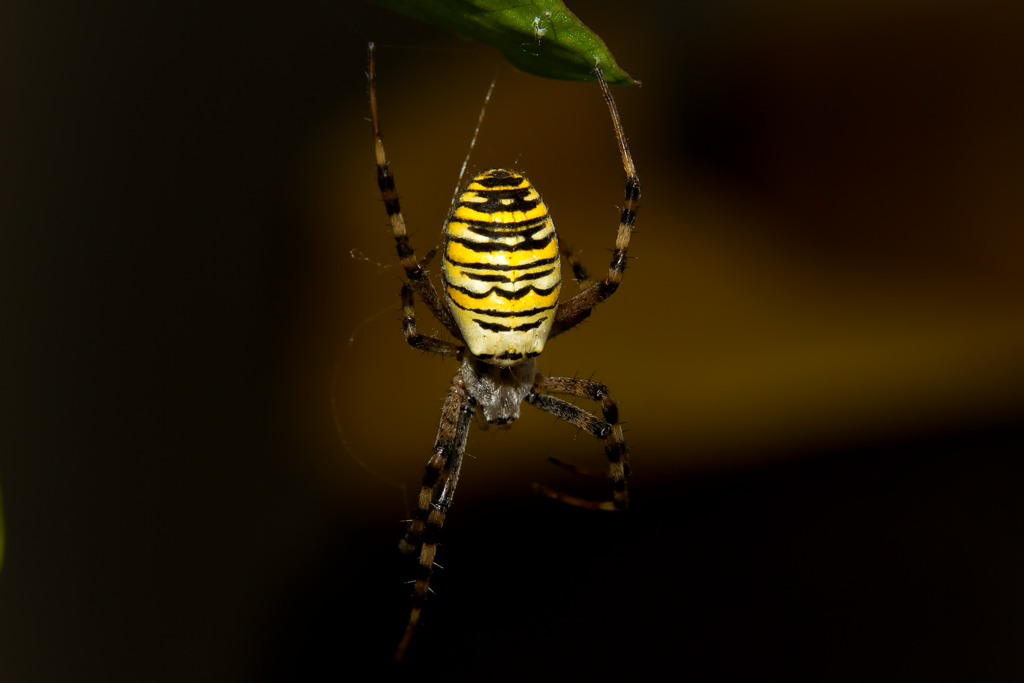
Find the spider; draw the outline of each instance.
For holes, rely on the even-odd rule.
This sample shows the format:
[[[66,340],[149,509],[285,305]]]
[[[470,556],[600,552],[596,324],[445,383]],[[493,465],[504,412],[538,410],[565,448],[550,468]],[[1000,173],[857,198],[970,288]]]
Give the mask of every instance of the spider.
[[[406,276],[400,292],[405,339],[412,347],[457,359],[461,363],[444,401],[437,435],[418,498],[418,507],[400,547],[406,553],[420,552],[410,619],[394,656],[401,659],[412,637],[427,598],[440,531],[453,498],[464,454],[471,420],[476,413],[489,424],[507,425],[519,418],[523,400],[603,440],[609,464],[608,473],[585,469],[551,458],[554,463],[576,473],[612,479],[612,500],[596,501],[574,497],[535,483],[537,492],[570,505],[599,510],[625,510],[628,505],[626,481],[630,468],[617,405],[603,384],[583,379],[545,376],[538,371],[536,360],[548,339],[570,330],[589,316],[595,306],[613,294],[621,283],[641,188],[612,95],[599,68],[594,69],[610,113],[626,176],[625,198],[607,277],[592,284],[584,267],[558,239],[552,220],[538,192],[524,176],[513,170],[494,168],[475,175],[462,193],[444,227],[442,266],[443,299],[433,286],[426,269],[438,250],[431,250],[419,261],[409,243],[395,183],[385,154],[376,99],[374,44],[369,44],[369,93],[379,186]],[[418,333],[414,304],[416,294],[457,342]],[[560,255],[568,260],[581,292],[560,303]],[[588,399],[600,403],[604,420],[552,394]]]

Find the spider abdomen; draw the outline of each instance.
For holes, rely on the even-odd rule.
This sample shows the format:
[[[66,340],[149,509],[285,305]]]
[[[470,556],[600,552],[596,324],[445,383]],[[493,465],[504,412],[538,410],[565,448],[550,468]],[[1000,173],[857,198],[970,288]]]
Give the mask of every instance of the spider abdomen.
[[[558,245],[554,225],[540,195],[523,175],[506,169],[491,169],[475,176],[459,199],[445,227],[442,273],[446,300],[471,354],[480,360],[500,366],[511,366],[541,354],[555,317],[561,282]]]

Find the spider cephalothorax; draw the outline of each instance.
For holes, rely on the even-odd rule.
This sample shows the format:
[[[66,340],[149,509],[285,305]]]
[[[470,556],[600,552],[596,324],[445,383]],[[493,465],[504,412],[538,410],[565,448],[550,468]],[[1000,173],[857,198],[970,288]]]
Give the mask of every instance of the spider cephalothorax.
[[[524,401],[603,440],[613,489],[612,500],[594,501],[573,497],[540,485],[534,486],[542,494],[572,505],[599,510],[624,510],[628,505],[626,482],[630,467],[616,403],[602,384],[577,378],[544,376],[537,371],[536,359],[549,339],[570,329],[589,316],[595,306],[613,294],[621,281],[641,188],[612,96],[599,68],[595,70],[613,122],[626,176],[625,199],[607,277],[592,284],[584,267],[559,240],[541,195],[522,174],[508,169],[491,169],[475,175],[459,198],[445,226],[442,253],[443,297],[439,295],[425,271],[435,252],[418,261],[409,243],[396,190],[384,150],[376,102],[374,48],[369,44],[369,89],[379,186],[395,236],[397,250],[408,280],[402,287],[403,327],[408,343],[415,348],[455,357],[462,362],[445,400],[433,453],[427,464],[416,511],[401,546],[405,552],[419,552],[413,609],[395,658],[401,658],[413,634],[428,593],[439,534],[458,479],[471,420],[477,412],[490,424],[506,425],[518,419]],[[416,323],[413,295],[418,295],[455,341],[419,334]],[[568,300],[558,302],[561,284],[560,257],[566,258],[582,291]],[[602,409],[603,420],[551,393],[596,401]],[[596,474],[554,459],[555,463],[577,473]]]

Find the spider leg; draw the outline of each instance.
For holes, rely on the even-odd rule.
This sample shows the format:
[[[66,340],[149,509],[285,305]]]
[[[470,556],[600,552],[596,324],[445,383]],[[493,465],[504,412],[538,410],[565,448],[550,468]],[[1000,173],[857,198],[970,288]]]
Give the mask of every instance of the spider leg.
[[[395,653],[395,659],[401,659],[413,635],[428,594],[438,540],[446,513],[451,504],[465,450],[471,420],[475,411],[476,402],[470,397],[460,373],[455,378],[443,405],[440,423],[433,453],[427,464],[415,514],[409,530],[399,547],[405,552],[412,552],[419,548],[419,559],[415,581],[413,605],[407,627]]]
[[[554,457],[548,457],[549,462],[569,471],[576,474],[598,478],[604,478],[608,477],[608,472],[601,470],[597,470],[574,465]]]
[[[570,299],[559,304],[549,338],[567,331],[589,316],[595,306],[609,297],[617,290],[626,267],[627,253],[641,191],[641,187],[623,130],[616,106],[602,73],[598,67],[596,73],[612,119],[626,177],[625,200],[621,210],[619,227],[608,273],[605,278],[589,287]]]
[[[629,472],[629,466],[627,450],[618,416],[617,404],[602,384],[578,378],[537,376],[533,390],[526,398],[527,402],[572,424],[603,440],[609,464],[608,476],[613,482],[613,501],[593,501],[573,497],[538,484],[534,487],[543,494],[569,504],[593,509],[610,510],[622,510],[628,508],[628,494],[626,482]],[[603,420],[564,400],[544,394],[539,391],[565,394],[600,402],[604,416]],[[576,467],[553,458],[556,464],[581,474],[596,475],[595,471]]]
[[[379,118],[376,94],[374,45],[371,41],[368,48],[368,71],[369,95],[375,147],[378,184],[393,231],[398,255],[410,284],[438,320],[458,339],[463,338],[447,306],[441,299],[429,278],[426,267],[434,253],[430,253],[421,262],[416,259],[414,249],[409,245],[407,232],[393,175],[391,174],[384,147]]]
[[[593,283],[590,278],[587,269],[577,258],[572,249],[559,236],[558,241],[559,251],[564,258],[569,262],[575,279],[579,286],[581,291],[591,287]]]
[[[418,333],[415,314],[413,289],[409,283],[403,283],[400,295],[403,307],[403,328],[408,343],[415,348],[443,355],[454,356],[460,360],[465,348],[450,341]]]

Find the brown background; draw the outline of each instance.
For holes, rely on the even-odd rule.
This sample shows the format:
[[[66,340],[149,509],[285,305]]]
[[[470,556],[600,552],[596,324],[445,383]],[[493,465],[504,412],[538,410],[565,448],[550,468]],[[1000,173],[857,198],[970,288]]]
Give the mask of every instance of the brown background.
[[[595,274],[606,267],[622,194],[622,171],[596,85],[547,81],[512,71],[491,51],[370,6],[237,4],[155,9],[115,3],[63,7],[8,3],[0,20],[3,394],[0,458],[9,552],[0,579],[0,678],[5,681],[333,680],[361,673],[499,678],[550,671],[569,676],[765,680],[1016,680],[1024,671],[1019,645],[1024,629],[1020,408],[1024,398],[1024,124],[1022,13],[999,4],[958,2],[790,2],[770,3],[573,3],[573,10],[605,39],[623,67],[645,85],[615,92],[645,190],[624,287],[579,330],[553,341],[540,361],[545,373],[595,376],[620,399],[635,467],[632,514],[614,518],[557,507],[528,493],[533,480],[600,494],[544,463],[548,455],[600,467],[602,450],[592,439],[529,409],[511,431],[475,432],[441,550],[437,593],[404,668],[387,661],[405,622],[412,565],[395,551],[455,365],[408,350],[398,324],[399,271],[375,183],[364,74],[366,41],[378,41],[382,124],[415,247],[435,247],[487,86],[498,78],[469,170],[514,165],[540,188],[560,230]]]

